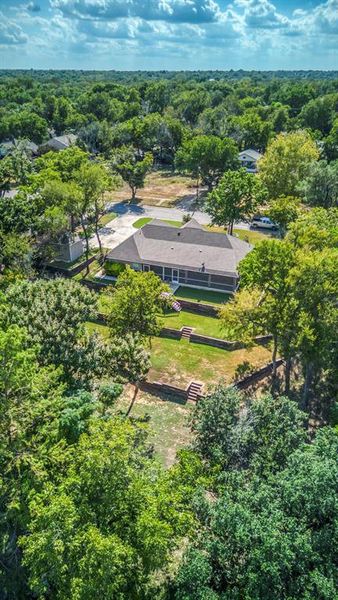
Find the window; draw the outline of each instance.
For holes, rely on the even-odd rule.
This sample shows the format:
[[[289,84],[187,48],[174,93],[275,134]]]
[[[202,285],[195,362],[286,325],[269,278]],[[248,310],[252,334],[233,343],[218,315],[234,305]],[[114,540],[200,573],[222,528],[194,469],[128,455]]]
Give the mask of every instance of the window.
[[[208,282],[209,280],[209,274],[200,272],[196,272],[188,271],[187,274],[188,279],[190,279],[198,281],[204,281]]]
[[[230,277],[214,275],[211,275],[211,283],[224,285],[228,285],[233,286],[234,284],[234,278]]]
[[[158,275],[162,278],[163,276],[163,268],[162,266],[150,265],[150,270],[157,274]]]

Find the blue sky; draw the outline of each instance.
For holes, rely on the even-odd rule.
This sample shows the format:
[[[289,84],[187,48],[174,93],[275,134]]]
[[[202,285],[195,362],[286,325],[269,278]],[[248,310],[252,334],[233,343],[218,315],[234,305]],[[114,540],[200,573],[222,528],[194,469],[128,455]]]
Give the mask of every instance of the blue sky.
[[[150,69],[338,69],[338,0],[228,0],[0,0],[0,68],[12,68]]]

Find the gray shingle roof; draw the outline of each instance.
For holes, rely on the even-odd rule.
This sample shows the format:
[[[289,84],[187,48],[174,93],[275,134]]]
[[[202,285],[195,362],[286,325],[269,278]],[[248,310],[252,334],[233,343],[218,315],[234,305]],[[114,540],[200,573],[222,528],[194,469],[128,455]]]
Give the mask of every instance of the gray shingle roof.
[[[262,156],[263,155],[259,152],[253,149],[247,149],[239,153],[239,157],[240,159],[244,157],[245,156],[247,156],[254,160],[259,160]]]
[[[188,270],[204,270],[209,273],[223,275],[236,276],[238,263],[252,249],[251,245],[232,236],[205,231],[195,220],[188,223],[180,229],[162,222],[156,221],[149,223],[108,253],[107,258],[114,261],[142,263],[177,267]]]

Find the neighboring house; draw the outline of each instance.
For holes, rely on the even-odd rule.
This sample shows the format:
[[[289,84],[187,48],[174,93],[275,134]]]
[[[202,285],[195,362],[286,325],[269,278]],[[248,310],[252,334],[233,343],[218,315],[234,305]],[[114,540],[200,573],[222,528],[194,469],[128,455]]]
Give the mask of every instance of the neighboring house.
[[[196,220],[192,219],[180,228],[171,225],[155,219],[150,223],[144,226],[114,249],[108,253],[106,258],[108,262],[128,264],[135,270],[150,271],[156,272],[165,282],[198,288],[207,288],[219,291],[234,292],[238,285],[239,278],[237,268],[240,261],[252,249],[251,245],[235,237],[220,233],[207,232]]]
[[[77,140],[77,136],[74,134],[65,134],[65,135],[53,137],[49,140],[40,146],[39,149],[40,153],[44,153],[52,150],[55,151],[60,151],[66,149],[75,144]]]
[[[256,173],[258,169],[257,168],[257,164],[258,160],[262,157],[262,154],[255,150],[251,149],[247,149],[239,153],[239,159],[241,166],[242,167],[246,168],[247,172],[252,173]]]
[[[11,153],[17,146],[19,142],[18,140],[15,140],[11,141],[6,141],[1,143],[0,146],[0,158],[3,158]],[[30,141],[26,141],[24,145],[25,149],[33,156],[37,156],[38,152],[38,147],[35,143]]]

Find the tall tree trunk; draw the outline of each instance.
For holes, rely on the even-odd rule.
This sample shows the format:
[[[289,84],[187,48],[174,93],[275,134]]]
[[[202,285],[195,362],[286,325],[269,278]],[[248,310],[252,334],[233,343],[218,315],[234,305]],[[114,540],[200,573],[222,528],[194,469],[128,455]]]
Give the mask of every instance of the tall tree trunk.
[[[135,186],[130,185],[130,186],[132,193],[131,201],[134,201],[136,197],[136,193],[137,189]]]
[[[292,359],[289,355],[286,360],[285,371],[285,394],[288,396],[290,392],[290,384],[292,365]]]
[[[277,357],[278,345],[278,339],[277,335],[274,335],[273,338],[273,343],[272,362],[272,377],[274,381],[276,379],[277,371],[277,366],[276,361]]]
[[[233,220],[229,222],[228,231],[229,235],[233,235],[233,230],[234,222]]]
[[[305,376],[303,389],[302,406],[303,410],[307,411],[308,409],[308,402],[309,392],[311,384],[313,371],[313,367],[312,363],[307,363],[305,369]]]
[[[86,250],[85,249],[86,257],[86,263],[87,261],[86,271],[85,275],[87,276],[89,273],[90,272],[89,267],[88,260],[89,262],[89,250],[90,252],[89,243],[89,237],[87,228],[85,224],[85,220],[83,215],[81,215],[81,224],[83,232],[85,238]]]
[[[128,417],[131,411],[136,400],[137,395],[139,390],[139,387],[137,383],[135,383],[134,386],[134,392],[133,397],[127,411],[125,416]]]
[[[97,217],[95,220],[95,231],[99,247],[99,251],[102,261],[104,258],[101,239],[99,233],[99,220]]]

